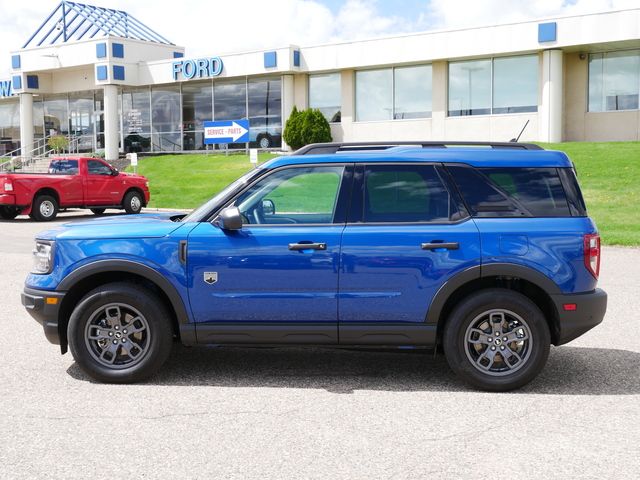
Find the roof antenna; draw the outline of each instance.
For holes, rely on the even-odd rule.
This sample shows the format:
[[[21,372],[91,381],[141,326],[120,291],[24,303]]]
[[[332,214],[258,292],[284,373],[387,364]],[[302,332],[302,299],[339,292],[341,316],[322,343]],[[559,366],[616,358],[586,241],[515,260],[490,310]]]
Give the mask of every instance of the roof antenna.
[[[527,120],[524,126],[517,137],[510,140],[510,142],[514,142],[517,143],[528,125],[530,121],[531,120]]]

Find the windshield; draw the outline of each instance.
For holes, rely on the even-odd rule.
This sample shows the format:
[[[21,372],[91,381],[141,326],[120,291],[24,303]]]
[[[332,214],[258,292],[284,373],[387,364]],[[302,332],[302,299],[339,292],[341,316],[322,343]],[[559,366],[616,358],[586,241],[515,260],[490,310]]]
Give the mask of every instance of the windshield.
[[[213,210],[222,202],[235,191],[240,189],[245,185],[253,178],[264,171],[260,169],[254,169],[239,178],[226,187],[212,198],[183,218],[181,221],[184,222],[200,221],[202,217]]]

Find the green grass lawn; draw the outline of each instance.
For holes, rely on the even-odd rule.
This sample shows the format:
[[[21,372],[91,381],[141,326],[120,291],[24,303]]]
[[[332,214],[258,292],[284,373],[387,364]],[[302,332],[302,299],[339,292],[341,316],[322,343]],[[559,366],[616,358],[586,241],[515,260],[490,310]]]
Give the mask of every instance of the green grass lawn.
[[[640,142],[542,144],[545,148],[565,151],[576,164],[578,176],[590,215],[596,221],[604,243],[611,245],[631,245],[640,246]],[[220,155],[190,154],[140,158],[138,172],[149,178],[152,197],[150,207],[191,209],[201,204],[241,175],[252,168],[247,155],[241,154]],[[259,160],[263,162],[275,156],[261,153]]]
[[[138,173],[144,175],[149,179],[151,194],[150,207],[161,208],[183,208],[187,210],[197,207],[246,172],[254,168],[246,154],[213,155],[199,154],[186,154],[184,155],[168,155],[153,157],[144,157],[139,159]],[[271,154],[260,154],[258,159],[261,163],[276,156]],[[127,171],[133,171],[132,167],[128,167]]]
[[[579,180],[588,210],[590,216],[595,220],[604,243],[610,245],[640,245],[640,142],[618,142],[592,143],[572,142],[557,144],[541,144],[544,148],[564,151],[575,163]]]

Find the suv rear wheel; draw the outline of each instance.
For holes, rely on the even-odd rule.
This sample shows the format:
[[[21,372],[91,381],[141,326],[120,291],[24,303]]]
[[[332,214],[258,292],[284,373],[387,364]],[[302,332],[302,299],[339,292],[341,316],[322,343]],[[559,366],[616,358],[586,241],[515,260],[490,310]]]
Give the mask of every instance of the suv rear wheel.
[[[150,291],[134,284],[126,283],[111,283],[99,287],[88,293],[75,308],[71,316],[68,327],[68,336],[70,349],[76,362],[89,376],[101,382],[118,383],[128,383],[140,381],[154,374],[168,358],[172,347],[173,335],[169,314],[160,299]]]
[[[479,389],[490,391],[506,391],[518,388],[531,381],[544,367],[549,353],[550,343],[550,335],[548,326],[544,316],[540,310],[530,299],[519,293],[505,289],[486,289],[478,292],[468,297],[459,304],[450,315],[444,330],[443,341],[446,358],[451,368],[466,382]]]

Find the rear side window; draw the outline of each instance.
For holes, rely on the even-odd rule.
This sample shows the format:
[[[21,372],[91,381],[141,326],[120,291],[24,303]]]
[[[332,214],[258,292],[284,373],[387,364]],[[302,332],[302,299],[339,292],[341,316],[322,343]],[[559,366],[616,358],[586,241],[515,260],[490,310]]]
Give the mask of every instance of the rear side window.
[[[49,170],[49,174],[72,175],[78,174],[78,160],[55,160],[50,163]]]
[[[410,222],[448,222],[456,209],[451,202],[448,192],[441,181],[433,165],[371,165],[366,167],[365,176],[363,222],[405,223]]]
[[[475,168],[459,166],[450,166],[448,168],[473,215],[479,217],[505,217],[523,216],[546,217],[565,217],[571,215],[565,192],[557,168]]]

